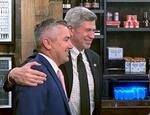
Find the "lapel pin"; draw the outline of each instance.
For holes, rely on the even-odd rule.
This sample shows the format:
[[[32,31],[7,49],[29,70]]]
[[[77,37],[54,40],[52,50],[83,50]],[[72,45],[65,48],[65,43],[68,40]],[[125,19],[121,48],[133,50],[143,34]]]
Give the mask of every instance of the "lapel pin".
[[[92,65],[95,67],[98,65],[96,64]]]

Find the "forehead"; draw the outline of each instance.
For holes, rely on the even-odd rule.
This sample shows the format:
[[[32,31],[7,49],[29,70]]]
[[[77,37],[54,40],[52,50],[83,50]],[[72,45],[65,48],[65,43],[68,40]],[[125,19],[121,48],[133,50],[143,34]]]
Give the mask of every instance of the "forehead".
[[[80,27],[87,28],[95,28],[96,24],[95,23],[97,22],[93,21],[85,21],[81,23],[80,26]]]

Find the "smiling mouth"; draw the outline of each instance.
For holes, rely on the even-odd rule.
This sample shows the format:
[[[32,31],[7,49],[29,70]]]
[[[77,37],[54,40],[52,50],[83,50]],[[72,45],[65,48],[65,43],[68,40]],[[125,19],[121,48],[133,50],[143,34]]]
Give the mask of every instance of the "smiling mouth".
[[[87,41],[86,44],[91,44],[93,42],[91,41]]]

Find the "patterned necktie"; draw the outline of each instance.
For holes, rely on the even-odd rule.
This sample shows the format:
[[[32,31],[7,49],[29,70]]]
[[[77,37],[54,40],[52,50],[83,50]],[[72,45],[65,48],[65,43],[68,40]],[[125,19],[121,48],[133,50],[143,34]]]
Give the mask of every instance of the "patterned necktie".
[[[64,76],[61,70],[59,69],[58,68],[57,75],[61,83],[63,88],[66,95],[67,96],[65,84],[64,80]]]
[[[87,71],[86,73],[85,65],[82,59],[82,54],[80,53],[77,58],[77,66],[79,77],[80,91],[80,115],[90,115],[90,105],[89,90],[87,76]]]

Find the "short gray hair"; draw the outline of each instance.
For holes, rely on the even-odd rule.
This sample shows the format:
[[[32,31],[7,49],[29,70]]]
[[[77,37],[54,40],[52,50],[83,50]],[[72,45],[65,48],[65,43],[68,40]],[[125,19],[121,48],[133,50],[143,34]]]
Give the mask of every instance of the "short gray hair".
[[[97,18],[96,14],[91,11],[88,9],[84,7],[80,6],[72,8],[66,13],[66,14],[64,18],[65,22],[66,20],[68,24],[69,25],[75,28],[79,26],[82,22],[87,21],[96,21],[97,19]]]
[[[51,19],[47,19],[43,21],[35,26],[34,33],[37,46],[38,49],[40,46],[42,36],[47,30],[51,29],[56,26],[59,25],[63,25],[67,27],[68,26],[66,21],[62,20]]]

